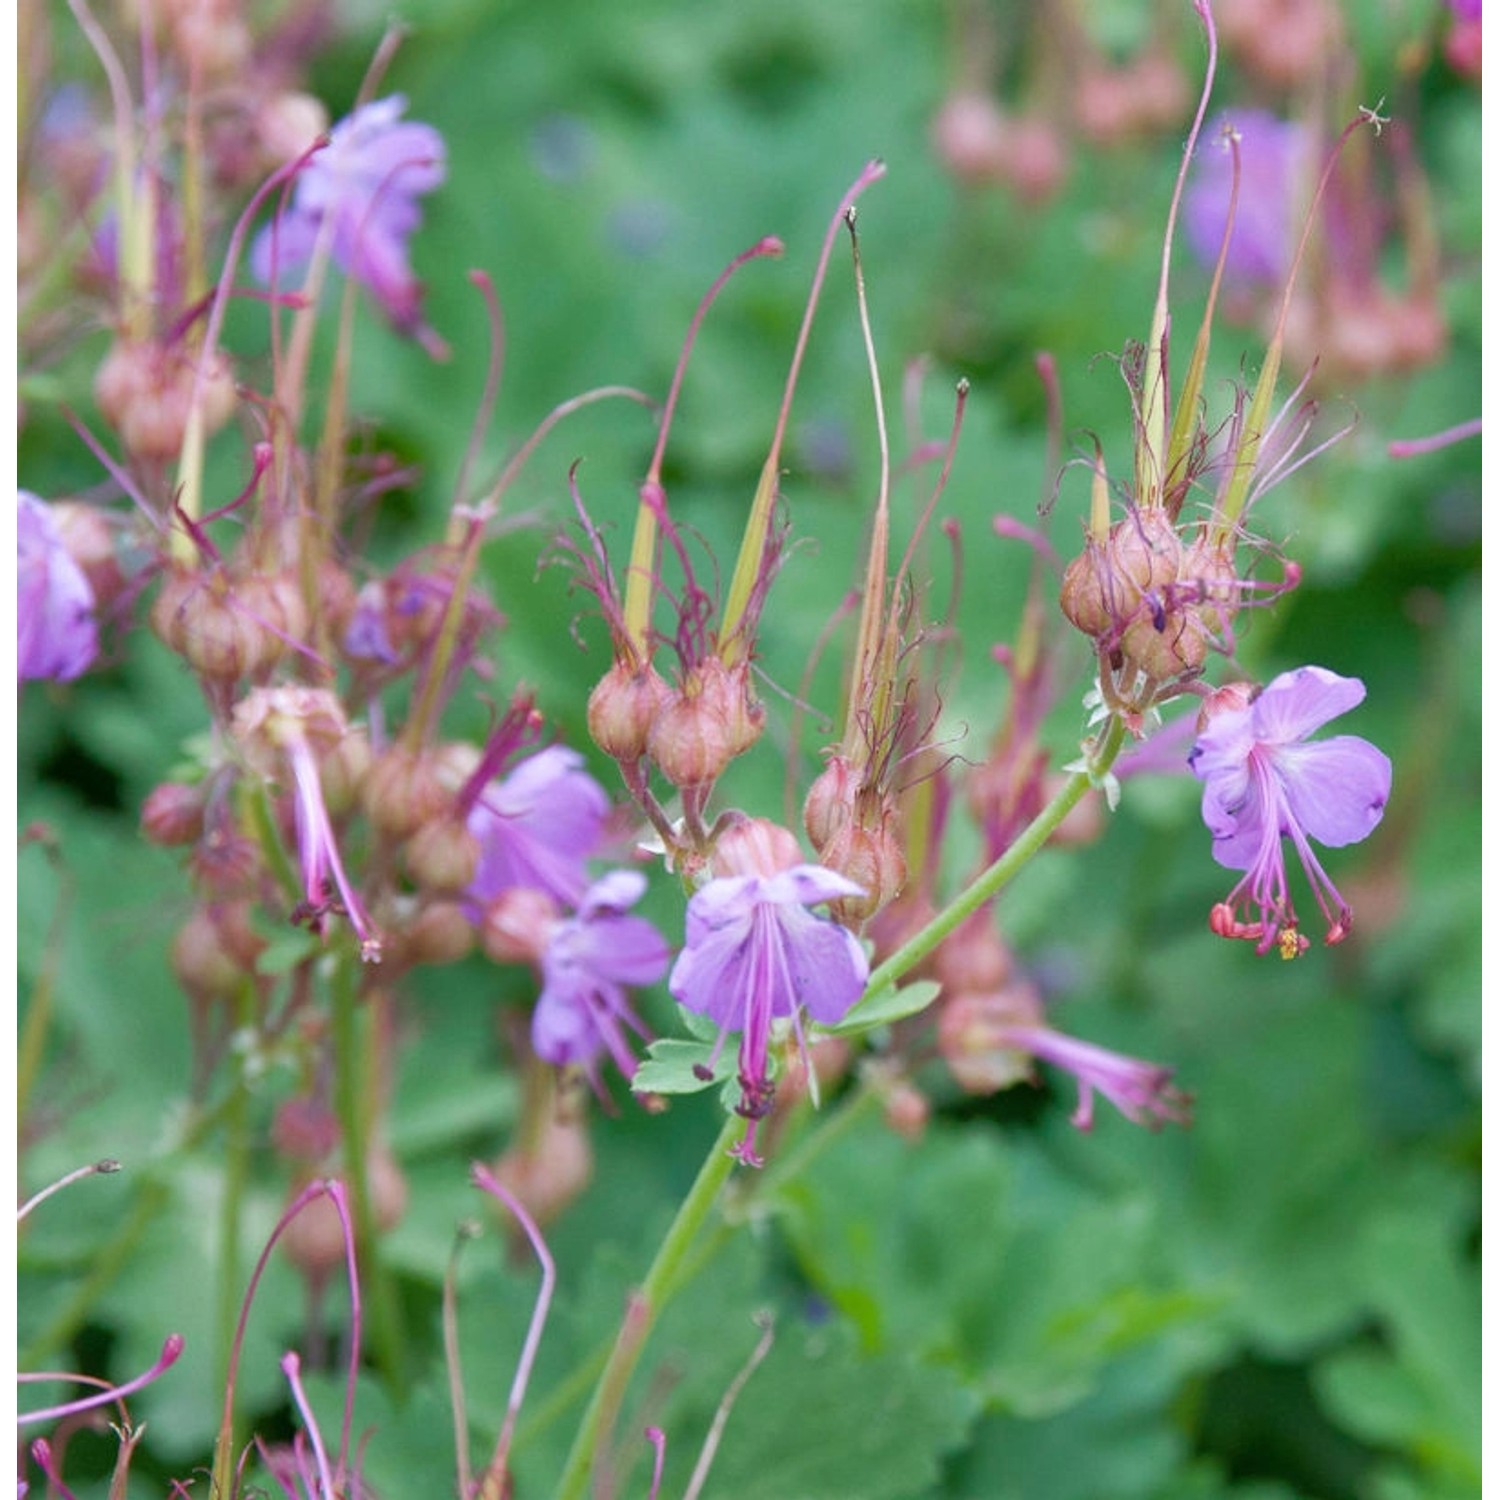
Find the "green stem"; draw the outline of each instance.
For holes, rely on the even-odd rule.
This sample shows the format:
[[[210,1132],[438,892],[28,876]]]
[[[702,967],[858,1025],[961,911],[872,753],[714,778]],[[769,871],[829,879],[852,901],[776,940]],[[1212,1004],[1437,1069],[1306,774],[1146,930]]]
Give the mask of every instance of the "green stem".
[[[731,1148],[745,1123],[733,1115],[726,1122],[663,1241],[641,1287],[630,1295],[624,1320],[584,1416],[557,1490],[558,1500],[582,1500],[603,1439],[612,1429],[626,1388],[655,1321],[671,1297],[708,1261],[724,1236],[716,1236],[703,1255],[688,1258],[733,1168]],[[1080,799],[1103,779],[1125,742],[1125,725],[1115,717],[1085,750],[1085,766],[1077,771],[1017,839],[966,890],[870,974],[867,994],[893,984],[934,950],[959,925],[998,893],[1043,846]],[[866,1084],[803,1143],[790,1159],[767,1174],[766,1185],[776,1186],[795,1177],[856,1122],[877,1096]],[[570,1395],[580,1378],[577,1374],[566,1383]]]
[[[225,1156],[224,1189],[220,1209],[216,1326],[216,1350],[221,1386],[227,1382],[242,1289],[240,1285],[240,1221],[249,1171],[248,1090],[245,1082],[243,1061],[236,1054],[234,1076],[225,1109]],[[237,1027],[250,1028],[255,1020],[255,990],[247,977],[235,999]]]
[[[1086,752],[1087,768],[1074,771],[1062,788],[1009,847],[939,914],[877,967],[870,975],[866,993],[873,994],[892,984],[928,956],[950,934],[1013,879],[1030,859],[1036,855],[1087,791],[1099,783],[1116,758],[1125,740],[1125,727],[1119,718],[1111,718],[1100,739]]]
[[[706,1221],[736,1161],[730,1151],[746,1125],[737,1115],[728,1117],[666,1235],[640,1289],[631,1294],[624,1321],[584,1417],[559,1484],[557,1500],[579,1500],[584,1495],[600,1444],[612,1429],[623,1395],[655,1320],[678,1283],[678,1273],[695,1238]]]
[[[394,1397],[400,1402],[405,1393],[400,1315],[392,1282],[379,1254],[377,1226],[369,1189],[370,1111],[378,1092],[373,1074],[370,1017],[361,1015],[358,1000],[358,957],[347,945],[340,951],[331,982],[336,1083],[335,1088],[362,1288],[365,1295],[371,1346]]]

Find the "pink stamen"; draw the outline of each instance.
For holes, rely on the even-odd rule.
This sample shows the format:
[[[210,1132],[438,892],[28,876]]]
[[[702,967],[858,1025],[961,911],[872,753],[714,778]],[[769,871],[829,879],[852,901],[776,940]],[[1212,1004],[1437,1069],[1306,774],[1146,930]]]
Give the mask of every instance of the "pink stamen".
[[[471,1164],[471,1179],[475,1185],[503,1203],[521,1226],[541,1266],[542,1282],[511,1388],[506,1413],[482,1486],[493,1478],[497,1483],[502,1482],[506,1472],[509,1451],[520,1408],[523,1402],[555,1287],[556,1277],[555,1264],[539,1228],[519,1200],[481,1162]]]
[[[148,1369],[132,1379],[117,1386],[110,1386],[91,1396],[26,1413],[18,1414],[16,1423],[21,1427],[73,1415],[122,1400],[158,1378],[178,1360],[184,1348],[184,1339],[174,1332],[165,1339],[160,1356]],[[63,1372],[32,1372],[18,1377],[24,1382],[74,1380],[80,1378]]]

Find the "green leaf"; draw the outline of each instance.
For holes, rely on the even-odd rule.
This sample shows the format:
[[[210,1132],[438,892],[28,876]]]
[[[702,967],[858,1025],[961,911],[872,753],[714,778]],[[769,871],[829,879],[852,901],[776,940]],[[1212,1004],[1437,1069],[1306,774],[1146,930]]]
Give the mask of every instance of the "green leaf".
[[[638,1067],[632,1085],[634,1092],[641,1094],[690,1094],[700,1092],[733,1078],[735,1069],[735,1054],[726,1047],[719,1047],[718,1056],[714,1056],[715,1044],[676,1038],[663,1038],[650,1044],[647,1057]]]
[[[891,1024],[923,1010],[935,999],[942,987],[937,981],[921,980],[900,988],[887,987],[862,999],[837,1025],[817,1028],[820,1033],[843,1036],[856,1035],[880,1026]]]

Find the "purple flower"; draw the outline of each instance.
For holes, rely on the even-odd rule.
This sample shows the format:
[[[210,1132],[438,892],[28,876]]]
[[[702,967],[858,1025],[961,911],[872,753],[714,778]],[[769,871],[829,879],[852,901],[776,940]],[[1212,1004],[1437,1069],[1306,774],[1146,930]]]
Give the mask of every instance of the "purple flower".
[[[1190,1119],[1190,1097],[1172,1086],[1173,1069],[1091,1044],[1044,1026],[1015,1026],[1005,1029],[1005,1044],[1074,1074],[1079,1088],[1079,1102],[1070,1122],[1082,1131],[1092,1130],[1094,1095],[1097,1090],[1131,1122],[1154,1127],[1164,1122],[1185,1123]]]
[[[82,674],[94,661],[98,647],[93,587],[67,549],[50,507],[32,493],[23,490],[18,491],[17,539],[18,673],[20,680],[39,679],[71,680]]]
[[[742,1093],[738,1111],[752,1122],[739,1152],[748,1165],[760,1165],[754,1150],[754,1123],[769,1111],[775,1089],[768,1076],[768,1046],[773,1022],[784,1019],[799,1029],[799,1006],[814,1020],[826,1025],[837,1024],[861,997],[869,974],[865,953],[850,931],[805,909],[818,903],[865,894],[854,882],[822,866],[803,864],[770,876],[742,875],[711,879],[688,902],[685,945],[668,981],[671,993],[682,1005],[715,1021],[725,1032],[740,1031],[739,1078]]]
[[[1449,10],[1457,20],[1465,22],[1481,22],[1482,0],[1447,0]]]
[[[1207,144],[1196,161],[1183,206],[1185,234],[1195,256],[1209,269],[1217,263],[1228,219],[1234,164],[1230,133],[1237,139],[1240,179],[1225,274],[1234,282],[1278,284],[1287,275],[1294,247],[1294,214],[1299,208],[1300,177],[1307,161],[1308,139],[1304,128],[1263,111],[1247,110],[1220,119],[1203,133]]]
[[[624,987],[653,984],[666,972],[671,950],[657,929],[645,919],[624,914],[645,893],[646,879],[639,871],[612,871],[589,888],[576,915],[559,923],[549,938],[542,958],[543,989],[533,1017],[532,1042],[538,1057],[559,1066],[579,1065],[596,1079],[596,1061],[606,1049],[627,1079],[634,1076],[636,1062],[626,1042],[623,1027],[645,1036],[645,1029],[628,1002]]]
[[[400,121],[407,104],[403,96],[395,95],[363,105],[332,129],[327,146],[311,158],[298,176],[291,209],[259,234],[252,252],[253,270],[263,282],[282,277],[309,261],[320,234],[328,226],[330,253],[341,269],[367,287],[400,330],[415,333],[420,325],[420,287],[410,268],[407,242],[422,220],[417,200],[444,181],[445,149],[441,135],[432,126]]]
[[[510,774],[489,783],[476,797],[467,819],[468,828],[480,843],[479,865],[467,895],[481,906],[507,888],[522,887],[543,890],[568,907],[580,906],[590,883],[585,862],[599,847],[611,803],[603,788],[584,768],[583,756],[565,746],[554,745],[521,762]]]
[[[1213,855],[1222,866],[1247,872],[1226,901],[1215,907],[1210,924],[1219,935],[1253,939],[1262,954],[1277,944],[1284,957],[1293,957],[1307,948],[1288,890],[1282,838],[1292,840],[1327,925],[1326,942],[1337,943],[1347,934],[1352,914],[1311,850],[1310,839],[1331,848],[1364,840],[1379,822],[1390,793],[1391,763],[1381,751],[1361,738],[1344,735],[1309,743],[1311,732],[1360,703],[1366,694],[1362,682],[1310,665],[1277,677],[1248,706],[1227,708],[1211,718],[1189,756],[1190,767],[1204,784],[1202,812],[1214,840]]]
[[[1192,1098],[1172,1085],[1173,1069],[1118,1053],[1061,1033],[1047,1025],[1041,995],[1029,980],[1015,978],[997,990],[957,993],[945,997],[938,1020],[939,1049],[958,1083],[972,1094],[991,1094],[1033,1075],[1032,1061],[1038,1058],[1073,1074],[1079,1086],[1079,1102],[1070,1122],[1086,1132],[1093,1127],[1095,1092],[1101,1094],[1132,1122],[1153,1127],[1165,1122],[1188,1123]]]

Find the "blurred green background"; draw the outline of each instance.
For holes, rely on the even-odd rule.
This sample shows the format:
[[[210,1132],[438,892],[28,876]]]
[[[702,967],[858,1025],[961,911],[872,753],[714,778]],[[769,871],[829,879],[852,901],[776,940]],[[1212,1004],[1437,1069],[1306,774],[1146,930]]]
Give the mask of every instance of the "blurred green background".
[[[1225,890],[1188,779],[1132,783],[1100,843],[1040,860],[1000,905],[1005,935],[1050,983],[1057,1026],[1170,1066],[1198,1100],[1193,1128],[1153,1136],[1104,1109],[1092,1135],[1074,1132],[1065,1080],[984,1100],[946,1100],[915,1145],[869,1119],[725,1244],[658,1330],[626,1419],[668,1432],[667,1494],[680,1493],[716,1404],[755,1343],[754,1310],[777,1309],[778,1341],[734,1410],[706,1493],[752,1497],[1035,1497],[1438,1500],[1478,1494],[1479,443],[1396,462],[1385,446],[1476,415],[1479,389],[1479,88],[1444,65],[1439,5],[1346,6],[1357,95],[1408,122],[1435,201],[1451,344],[1437,365],[1326,395],[1333,425],[1354,430],[1257,510],[1256,525],[1303,565],[1305,585],[1246,632],[1242,661],[1261,680],[1308,660],[1366,681],[1370,696],[1348,726],[1392,755],[1395,793],[1375,837],[1329,861],[1357,916],[1352,940],[1288,966],[1210,936],[1205,914]],[[890,169],[859,205],[862,256],[893,427],[903,366],[928,355],[921,436],[945,434],[960,374],[973,390],[944,511],[962,525],[961,652],[944,683],[944,729],[977,761],[1005,698],[989,647],[1014,633],[1030,556],[991,531],[997,512],[1031,522],[1052,485],[1036,351],[1056,357],[1065,407],[1065,459],[1102,446],[1116,474],[1128,471],[1129,401],[1111,354],[1146,334],[1180,129],[1105,150],[1074,139],[1066,180],[1045,204],[954,183],[928,134],[963,52],[954,13],[918,0],[456,4],[408,6],[411,29],[385,82],[447,138],[450,170],[413,245],[431,322],[453,353],[439,365],[368,315],[358,325],[353,402],[376,444],[420,465],[420,481],[381,505],[370,554],[389,562],[439,537],[484,378],[488,345],[470,267],[492,275],[506,315],[505,379],[486,455],[492,470],[558,401],[610,382],[664,394],[693,306],[724,263],[766,233],[782,236],[786,256],[742,270],[709,316],[689,370],[665,472],[674,512],[727,570],[769,437],[819,242],[839,196],[873,155]],[[142,628],[106,667],[66,689],[25,688],[19,727],[21,821],[49,824],[61,858],[23,847],[19,901],[22,1015],[46,986],[55,1010],[20,1165],[23,1189],[105,1154],[129,1168],[40,1209],[20,1248],[22,1364],[140,1369],[172,1328],[189,1338],[184,1366],[131,1403],[152,1429],[135,1466],[139,1493],[205,1459],[218,1415],[211,1356],[215,1209],[223,1185],[215,1144],[163,1154],[190,1080],[185,1013],[165,956],[191,901],[174,857],[137,839],[138,807],[206,722],[185,670]],[[453,1448],[434,1318],[455,1222],[477,1211],[465,1164],[502,1148],[518,1105],[493,1020],[497,1002],[527,999],[525,982],[476,960],[420,978],[403,1000],[401,1063],[388,1135],[412,1194],[392,1241],[416,1376],[404,1402],[366,1380],[367,1478],[386,1497],[450,1491]],[[518,1436],[516,1495],[547,1494],[577,1418],[560,1385],[608,1335],[716,1127],[709,1100],[595,1119],[595,1183],[549,1232],[562,1287]],[[494,697],[527,682],[562,738],[584,747],[583,704],[608,649],[565,574],[536,560],[569,512],[565,472],[575,457],[590,511],[622,550],[654,434],[648,415],[622,403],[591,408],[550,437],[507,500],[508,525],[486,550],[487,585],[510,622],[495,651]],[[796,545],[774,592],[760,645],[768,681],[796,693],[814,640],[857,575],[879,458],[847,254],[837,248],[796,403],[784,485]],[[474,1427],[491,1437],[502,1413],[536,1278],[494,1238],[469,1252],[461,1325]],[[252,1324],[241,1398],[273,1433],[288,1422],[276,1357],[300,1334],[301,1289],[280,1262]],[[21,433],[20,482],[51,497],[96,485],[98,469],[50,408],[38,407]],[[725,787],[738,806],[780,816],[788,761],[804,786],[821,731],[790,747],[791,710],[770,688],[772,753],[752,757]],[[336,118],[349,108],[387,13],[351,3],[312,78]],[[1115,0],[1085,17],[1104,54],[1129,56],[1149,37],[1155,11]],[[1029,88],[1031,8],[998,8],[1005,97]],[[1076,754],[1088,654],[1080,639],[1053,727],[1059,764]],[[268,1150],[257,1167],[244,1245],[254,1255],[286,1189]],[[1253,328],[1220,329],[1212,401],[1262,356]],[[112,1440],[82,1433],[73,1443],[78,1495],[103,1494]],[[1065,557],[1076,544],[1088,483],[1066,473],[1050,524]],[[1173,288],[1181,348],[1197,324],[1205,278],[1179,255]],[[1190,17],[1164,10],[1194,90],[1205,52]],[[837,650],[811,681],[815,708],[835,712]],[[73,351],[58,378],[84,387],[103,337]],[[1263,97],[1230,59],[1215,102]],[[450,733],[481,732],[479,697],[449,714]],[[947,609],[951,570],[935,547],[933,612]],[[679,903],[659,889],[650,909],[671,932]],[[952,876],[966,868],[974,835],[957,829]],[[265,348],[253,317],[237,315],[245,347]],[[271,1059],[258,1139],[279,1088]],[[908,517],[928,492],[905,487],[896,502]],[[643,1457],[624,1492],[647,1492]]]

